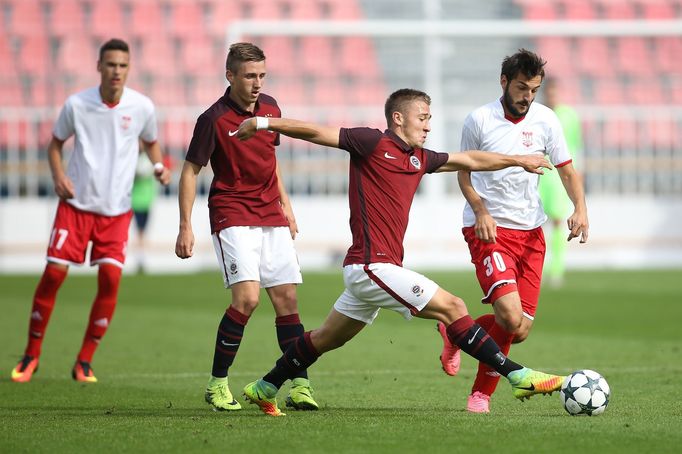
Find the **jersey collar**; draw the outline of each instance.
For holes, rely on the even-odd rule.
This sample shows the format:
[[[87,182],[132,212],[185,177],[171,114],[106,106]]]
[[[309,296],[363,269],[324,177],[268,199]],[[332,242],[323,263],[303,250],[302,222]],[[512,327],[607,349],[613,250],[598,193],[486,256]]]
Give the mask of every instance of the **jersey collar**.
[[[240,115],[245,116],[255,116],[259,109],[260,105],[258,99],[254,106],[254,112],[252,113],[246,110],[245,110],[229,97],[229,92],[230,94],[231,87],[228,86],[223,97],[223,102],[229,106],[229,107]]]
[[[499,100],[502,110],[504,118],[512,123],[517,124],[524,120],[526,115],[524,115],[518,118],[515,118],[507,114],[504,108],[503,102],[501,97]]]
[[[413,148],[408,145],[403,139],[399,137],[396,133],[389,129],[386,129],[384,134],[395,143],[396,143],[403,152],[408,153],[412,152]]]

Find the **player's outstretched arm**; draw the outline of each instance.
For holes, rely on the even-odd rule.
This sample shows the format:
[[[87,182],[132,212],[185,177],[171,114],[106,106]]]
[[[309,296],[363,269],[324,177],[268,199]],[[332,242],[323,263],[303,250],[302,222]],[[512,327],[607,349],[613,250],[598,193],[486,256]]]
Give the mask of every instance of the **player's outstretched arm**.
[[[191,221],[192,209],[196,195],[196,182],[201,166],[185,160],[181,173],[178,196],[180,216],[179,233],[177,237],[175,248],[175,252],[178,257],[185,259],[193,255],[194,238]]]
[[[543,174],[543,168],[552,169],[551,165],[541,154],[521,155],[503,155],[498,153],[488,152],[477,150],[470,150],[465,152],[455,153],[450,153],[448,161],[436,171],[436,172],[466,170],[471,171],[493,171],[514,166],[519,166],[524,168],[528,172],[539,174]]]
[[[255,117],[243,121],[240,126],[237,136],[240,140],[246,140],[253,136],[257,130],[264,129],[276,132],[294,138],[303,140],[325,146],[338,148],[340,128],[336,127],[330,127],[292,119],[282,118],[277,118]]]

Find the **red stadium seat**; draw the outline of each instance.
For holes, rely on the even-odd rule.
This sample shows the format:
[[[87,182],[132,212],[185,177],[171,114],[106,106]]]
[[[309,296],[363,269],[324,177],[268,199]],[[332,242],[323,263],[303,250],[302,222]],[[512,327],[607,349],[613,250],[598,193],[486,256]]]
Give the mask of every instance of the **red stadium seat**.
[[[665,104],[666,100],[663,92],[663,88],[658,78],[652,77],[632,79],[627,88],[627,98],[637,104],[646,104],[650,105],[655,104]]]
[[[298,73],[298,70],[292,38],[279,36],[265,36],[261,42],[261,47],[266,54],[268,71],[275,77],[293,76]]]
[[[5,3],[10,7],[11,14],[5,17],[7,28],[6,32],[10,34],[21,35],[34,35],[38,34],[45,35],[45,23],[42,6],[38,1],[12,0]]]
[[[593,20],[597,18],[597,16],[594,5],[591,0],[562,0],[560,3],[563,9],[563,18],[570,20]]]
[[[207,4],[208,10],[208,22],[207,27],[210,34],[219,37],[225,37],[227,28],[230,22],[241,17],[241,8],[236,5],[232,2],[221,0],[215,0]]]
[[[197,106],[205,109],[217,101],[224,93],[226,89],[227,83],[224,78],[217,77],[215,73],[212,77],[204,77],[195,79],[190,87],[187,99],[188,105]],[[266,92],[268,92],[266,84]]]
[[[628,75],[641,76],[648,76],[654,74],[653,61],[645,38],[639,37],[622,37],[616,40],[616,62],[618,70]]]
[[[77,0],[52,0],[47,4],[51,6],[50,25],[50,31],[52,35],[59,36],[69,35],[82,36],[85,30],[85,19],[81,1]]]
[[[654,38],[654,53],[653,62],[658,70],[665,73],[682,73],[682,61],[679,57],[682,53],[682,38],[671,36],[662,36]]]
[[[330,18],[334,20],[346,20],[362,18],[362,13],[359,6],[355,0],[328,0],[327,3],[329,6]]]
[[[540,2],[533,0],[516,0],[515,3],[519,5],[522,11],[522,17],[526,20],[553,20],[557,19],[557,11],[553,1]]]
[[[310,74],[314,76],[331,77],[335,76],[338,72],[336,66],[334,51],[331,38],[315,36],[306,36],[301,38],[299,55],[301,56],[301,68],[305,74]]]
[[[22,72],[28,75],[42,75],[47,73],[50,68],[51,55],[49,45],[49,41],[46,35],[42,34],[38,35],[26,35],[21,40],[21,46],[18,55],[19,59],[17,67]]]
[[[150,73],[153,75],[161,75],[166,76],[170,74],[177,74],[178,66],[176,51],[171,40],[164,36],[157,35],[148,37],[141,42],[141,46],[139,50],[140,57],[136,58],[137,64],[142,71]]]
[[[598,104],[614,105],[615,104],[624,104],[626,98],[623,91],[623,88],[617,79],[610,78],[608,79],[600,79],[593,81],[593,92],[592,101]]]
[[[203,35],[205,31],[205,26],[202,13],[202,8],[200,4],[192,2],[179,2],[172,5],[170,17],[169,32],[174,35],[184,38],[188,38],[198,35]]]
[[[318,20],[323,18],[321,5],[318,0],[290,0],[289,5],[290,13],[289,18],[293,20]]]
[[[92,9],[89,26],[90,33],[99,40],[103,42],[112,38],[120,38],[124,39],[126,35],[121,2],[117,1],[103,1],[94,1],[90,3]]]
[[[544,37],[538,40],[538,52],[547,62],[547,70],[548,74],[556,77],[572,75],[576,70],[571,47],[571,42],[569,38],[559,37]]]
[[[379,73],[377,58],[373,50],[372,42],[369,38],[361,37],[345,37],[341,39],[339,70],[344,74],[355,76],[373,76]]]
[[[330,105],[344,105],[348,103],[348,94],[339,80],[335,78],[322,79],[321,78],[316,80],[313,93],[313,101],[315,104]]]
[[[21,83],[19,77],[15,71],[7,71],[0,74],[0,106],[7,107],[19,107],[24,105],[24,102]]]
[[[611,52],[608,38],[596,37],[591,38],[578,38],[576,41],[576,50],[575,61],[578,67],[579,72],[583,74],[595,77],[609,77],[613,75],[613,68],[611,62]]]
[[[139,0],[131,3],[131,15],[129,27],[132,35],[137,36],[155,38],[160,38],[166,35],[165,26],[159,2],[153,1],[143,1]]]
[[[70,74],[79,74],[85,71],[92,72],[98,59],[98,50],[89,39],[84,39],[79,36],[66,36],[61,41],[56,61],[60,72]]]
[[[604,122],[603,136],[604,148],[609,149],[626,149],[635,147],[638,139],[638,129],[635,120],[631,119],[617,118],[611,118]]]
[[[156,105],[161,106],[186,106],[186,100],[184,81],[180,78],[169,75],[163,76],[156,76],[152,84],[150,85],[145,94],[149,96]]]
[[[306,86],[305,90],[303,83],[298,79],[281,79],[273,75],[271,79],[265,86],[264,92],[274,97],[277,101],[285,117],[288,106],[302,106],[309,102],[311,95],[311,90]]]
[[[637,15],[633,4],[626,0],[601,0],[601,3],[604,19],[613,20],[633,20],[637,18]]]
[[[182,63],[182,67],[187,75],[192,76],[210,76],[222,73],[221,69],[225,66],[222,62],[226,56],[216,53],[213,39],[199,34],[192,36],[188,36],[182,40],[181,45],[180,59]]]
[[[671,0],[639,0],[639,4],[642,11],[643,18],[647,20],[676,19],[674,2]]]

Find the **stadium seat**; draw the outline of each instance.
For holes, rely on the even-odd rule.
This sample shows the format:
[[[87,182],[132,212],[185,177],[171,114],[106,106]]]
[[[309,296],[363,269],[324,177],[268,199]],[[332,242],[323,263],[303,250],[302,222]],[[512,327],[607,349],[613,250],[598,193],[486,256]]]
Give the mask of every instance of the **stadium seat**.
[[[160,144],[162,148],[167,148],[173,150],[187,150],[193,134],[194,120],[192,122],[174,118],[169,118],[160,122]]]
[[[320,2],[317,0],[290,0],[288,4],[290,12],[289,17],[292,20],[318,20],[322,19],[322,8]]]
[[[241,17],[241,7],[232,2],[220,0],[214,0],[206,3],[208,21],[207,28],[208,32],[213,35],[224,39],[228,25],[232,21]]]
[[[137,64],[142,71],[155,75],[160,75],[177,74],[178,70],[178,57],[173,42],[168,37],[156,35],[158,36],[149,36],[141,42],[138,51],[140,57],[136,58]]]
[[[180,59],[185,75],[190,76],[210,76],[223,73],[225,55],[220,55],[216,52],[213,39],[204,35],[197,34],[197,35],[185,37],[181,42]]]
[[[682,74],[682,61],[679,57],[682,53],[682,38],[673,36],[662,36],[654,38],[654,50],[653,63],[658,70],[665,73],[673,73]]]
[[[8,7],[11,12],[5,16],[7,29],[6,33],[21,36],[27,35],[44,34],[46,22],[44,21],[43,9],[40,3],[36,1],[16,0],[8,0],[3,6]]]
[[[60,44],[56,59],[57,67],[61,74],[79,75],[85,72],[88,74],[93,73],[98,57],[97,48],[90,39],[84,39],[80,36],[72,35],[64,37],[60,40]]]
[[[603,131],[603,144],[605,149],[618,149],[620,150],[635,149],[638,138],[638,129],[635,120],[615,117],[617,118],[610,118],[605,121]]]
[[[638,3],[644,19],[649,20],[675,19],[675,6],[673,0],[639,0]]]
[[[15,71],[9,70],[0,74],[0,106],[13,107],[20,107],[24,105],[21,83],[19,77]]]
[[[626,98],[623,91],[623,88],[617,79],[613,78],[609,78],[605,79],[599,79],[593,80],[592,102],[598,104],[613,105],[624,104]]]
[[[197,35],[204,34],[205,28],[201,4],[193,2],[183,2],[185,1],[172,4],[169,27],[169,32],[173,35],[183,38],[189,38]]]
[[[86,23],[81,0],[52,0],[47,3],[50,7],[50,25],[49,29],[52,35],[57,36],[73,35],[82,37],[84,33]]]
[[[627,98],[637,104],[654,105],[659,105],[667,103],[663,92],[663,88],[657,77],[643,77],[642,78],[632,79],[628,85],[627,92]]]
[[[653,74],[653,61],[645,38],[641,37],[621,37],[616,40],[616,54],[615,56],[617,68],[619,71],[628,75],[641,76],[649,76]]]
[[[35,34],[33,35],[26,35],[21,38],[20,52],[18,52],[18,68],[23,74],[35,76],[46,74],[51,67],[51,54],[47,35],[43,34]]]
[[[595,20],[597,17],[594,5],[591,0],[563,0],[559,2],[563,10],[562,18],[569,20]]]
[[[332,38],[316,36],[305,36],[301,38],[299,54],[302,56],[301,61],[301,68],[305,74],[310,74],[315,76],[330,77],[334,76],[338,73],[336,66]]]
[[[348,94],[345,88],[337,78],[319,78],[315,81],[313,93],[313,101],[315,104],[328,105],[344,105],[348,103]]]
[[[562,37],[543,37],[538,40],[537,48],[538,54],[547,61],[547,74],[556,77],[575,74],[576,69],[572,52],[570,39]]]
[[[637,18],[637,15],[633,4],[626,0],[602,0],[600,1],[603,14],[603,18],[609,20],[633,20]]]
[[[260,47],[262,48],[266,55],[268,71],[272,77],[278,77],[293,76],[298,73],[297,61],[295,57],[295,53],[292,39],[288,37],[276,36],[266,36],[262,38]]]
[[[533,0],[516,0],[515,2],[521,9],[523,20],[553,20],[557,19],[557,13],[555,5],[553,1],[540,2]]]
[[[154,38],[160,38],[166,36],[165,24],[161,9],[160,4],[155,1],[145,1],[139,0],[131,3],[131,14],[129,26],[130,33],[134,36]]]
[[[227,86],[227,82],[221,74],[199,78],[195,78],[192,82],[189,87],[187,98],[187,104],[191,106],[196,106],[202,109],[206,109],[218,100],[224,93]],[[268,92],[266,84],[266,93]]]
[[[607,38],[599,37],[590,37],[586,38],[576,38],[576,53],[574,59],[581,74],[597,77],[609,77],[613,75],[613,67],[611,61],[611,52],[609,42]]]
[[[274,97],[277,101],[284,115],[286,115],[288,106],[304,106],[310,99],[310,89],[304,89],[304,84],[299,78],[280,78],[272,74],[264,88],[264,92]]]
[[[656,149],[662,149],[675,150],[679,149],[679,135],[672,118],[662,118],[653,118],[649,119],[645,127],[645,131],[649,143]]]
[[[330,18],[334,20],[349,20],[362,18],[362,13],[359,6],[355,0],[328,0],[327,3],[329,7]]]
[[[156,76],[144,93],[151,98],[154,103],[158,106],[167,106],[178,107],[185,106],[187,102],[184,82],[181,77],[176,76],[175,73],[167,73],[169,74]]]
[[[345,37],[341,39],[340,48],[339,69],[344,74],[352,76],[373,76],[379,73],[377,57],[374,52],[371,39],[364,37]]]
[[[124,39],[126,35],[122,7],[121,2],[117,1],[109,1],[95,0],[90,3],[91,7],[91,13],[89,27],[90,34],[99,41],[103,42],[109,39],[117,37]]]

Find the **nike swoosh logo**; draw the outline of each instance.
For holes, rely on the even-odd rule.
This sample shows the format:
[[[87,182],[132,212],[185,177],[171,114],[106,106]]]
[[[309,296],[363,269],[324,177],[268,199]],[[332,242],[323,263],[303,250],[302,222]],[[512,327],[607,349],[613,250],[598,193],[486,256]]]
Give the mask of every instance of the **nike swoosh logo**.
[[[237,134],[238,132],[238,130],[234,130],[236,131],[228,131],[228,135],[231,137]]]
[[[468,344],[472,344],[472,343],[474,340],[479,331],[480,331],[481,327],[479,327],[474,334],[471,339],[468,340]]]
[[[536,390],[534,384],[529,385],[531,386],[525,387],[517,387],[517,389],[532,391]]]
[[[221,344],[225,346],[239,346],[239,343],[228,343],[222,340],[221,339]]]
[[[384,157],[388,159],[397,159],[397,158],[391,155],[387,152],[385,152]]]

